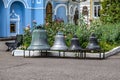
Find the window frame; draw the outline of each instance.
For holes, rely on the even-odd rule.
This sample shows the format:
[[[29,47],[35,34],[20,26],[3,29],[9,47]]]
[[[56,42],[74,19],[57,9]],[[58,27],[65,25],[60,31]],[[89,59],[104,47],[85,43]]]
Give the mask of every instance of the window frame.
[[[102,9],[101,8],[100,2],[97,2],[97,3],[99,4],[95,4],[96,2],[96,1],[94,1],[93,4],[93,17],[95,18],[99,18],[100,17],[100,13],[98,12]],[[96,12],[96,16],[95,13],[95,11]],[[96,11],[95,10],[96,7]]]

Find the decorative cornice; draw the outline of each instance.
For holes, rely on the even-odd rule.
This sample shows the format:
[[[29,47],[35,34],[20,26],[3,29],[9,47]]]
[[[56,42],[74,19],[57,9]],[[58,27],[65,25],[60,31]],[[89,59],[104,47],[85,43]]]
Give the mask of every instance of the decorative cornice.
[[[13,2],[18,1],[24,4],[25,8],[29,7],[28,6],[27,2],[23,0],[10,0],[7,4],[7,8],[10,7]]]

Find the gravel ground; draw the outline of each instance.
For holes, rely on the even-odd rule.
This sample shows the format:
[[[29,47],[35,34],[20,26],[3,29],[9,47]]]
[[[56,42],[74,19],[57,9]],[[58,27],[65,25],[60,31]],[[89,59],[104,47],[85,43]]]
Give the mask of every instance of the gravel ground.
[[[120,54],[118,54],[103,60],[93,59],[80,59],[62,58],[31,58],[15,57],[10,54],[12,52],[8,52],[4,51],[8,48],[4,45],[5,41],[0,41],[0,76],[0,80],[120,80]]]

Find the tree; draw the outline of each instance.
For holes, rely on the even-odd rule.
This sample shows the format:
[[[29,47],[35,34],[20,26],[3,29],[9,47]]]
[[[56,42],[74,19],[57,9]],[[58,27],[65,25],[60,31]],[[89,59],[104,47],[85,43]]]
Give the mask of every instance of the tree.
[[[120,0],[103,0],[101,3],[102,6],[100,19],[102,19],[100,20],[106,23],[115,23],[120,22]]]

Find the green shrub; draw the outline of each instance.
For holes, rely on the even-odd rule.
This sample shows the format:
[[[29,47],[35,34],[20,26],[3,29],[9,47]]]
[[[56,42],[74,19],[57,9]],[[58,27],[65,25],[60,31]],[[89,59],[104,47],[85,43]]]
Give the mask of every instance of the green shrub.
[[[84,48],[88,45],[86,44],[90,41],[88,41],[91,34],[91,33],[95,33],[95,34],[97,38],[100,43],[101,48],[105,50],[106,51],[107,51],[113,48],[114,47],[118,46],[119,43],[120,45],[120,23],[112,24],[102,24],[102,22],[98,19],[94,19],[96,20],[93,20],[89,27],[84,25],[83,26],[79,26],[76,32],[76,33],[79,38],[80,43],[83,48]]]
[[[32,36],[30,31],[30,27],[28,25],[24,30],[23,40],[23,44],[21,48],[24,49],[25,49],[30,45]]]
[[[106,25],[101,25],[96,31],[96,32],[100,32],[99,35],[100,33],[99,38],[100,40],[105,42],[113,44],[118,43],[120,42],[120,24],[104,24]]]
[[[69,47],[70,43],[70,41],[73,36],[75,32],[76,26],[72,24],[64,24],[63,22],[59,22],[55,21],[53,22],[51,23],[53,24],[48,23],[47,22],[45,26],[44,24],[44,26],[47,31],[48,37],[48,41],[51,46],[53,45],[55,39],[55,35],[59,32],[58,31],[64,32],[63,33],[65,37],[66,43]]]
[[[45,30],[47,31],[48,37],[48,41],[51,46],[52,46],[55,40],[55,36],[58,31],[59,31],[63,32],[64,36],[65,36],[67,45],[70,46],[71,40],[73,36],[73,35],[77,35],[79,39],[80,44],[82,48],[86,48],[87,45],[89,41],[89,36],[90,38],[91,33],[95,33],[96,36],[100,43],[101,48],[105,50],[106,51],[110,50],[115,47],[120,45],[120,23],[112,24],[102,24],[102,22],[98,19],[93,20],[91,24],[89,25],[91,26],[86,25],[83,20],[83,19],[82,15],[79,21],[79,25],[69,24],[63,24],[65,23],[61,20],[62,21],[54,21],[51,23],[46,23],[44,26]],[[30,45],[31,41],[31,36],[30,29],[29,27],[23,31],[26,31],[24,32],[23,43],[23,48],[27,48]]]
[[[102,6],[100,19],[104,22],[102,23],[115,23],[120,22],[120,17],[119,12],[120,14],[120,7],[119,9],[120,5],[120,2],[119,4],[120,0],[102,0],[101,5]]]
[[[52,24],[50,23],[46,23],[44,26],[45,30],[47,31],[48,39],[49,44],[52,46],[54,42],[55,36],[58,31],[62,31],[63,29],[64,24],[62,22],[58,23],[60,22],[52,22]]]
[[[100,44],[101,48],[105,50],[106,51],[108,51],[112,49],[117,46],[116,44],[112,44],[102,41],[100,41]]]

